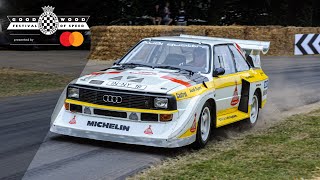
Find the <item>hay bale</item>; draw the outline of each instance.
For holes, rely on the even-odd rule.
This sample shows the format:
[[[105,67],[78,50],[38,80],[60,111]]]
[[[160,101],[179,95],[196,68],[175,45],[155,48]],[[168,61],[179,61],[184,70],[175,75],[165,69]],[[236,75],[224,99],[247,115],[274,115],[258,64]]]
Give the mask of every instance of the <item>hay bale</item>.
[[[173,36],[181,34],[198,35],[204,36],[205,35],[213,37],[218,37],[253,40],[270,41],[271,43],[270,50],[267,55],[292,55],[294,47],[294,34],[320,33],[320,27],[292,27],[270,26],[96,26],[91,28],[91,50],[88,59],[109,60],[113,60],[121,57],[134,45],[142,39],[147,37],[166,36]]]

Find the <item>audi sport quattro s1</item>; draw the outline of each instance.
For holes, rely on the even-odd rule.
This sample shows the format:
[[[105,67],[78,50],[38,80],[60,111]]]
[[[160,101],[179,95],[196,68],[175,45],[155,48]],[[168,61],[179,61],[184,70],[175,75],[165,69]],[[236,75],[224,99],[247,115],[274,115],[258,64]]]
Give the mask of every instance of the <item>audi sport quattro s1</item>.
[[[160,147],[178,147],[191,144],[198,149],[205,146],[212,131],[216,128],[239,121],[243,121],[244,126],[251,127],[256,124],[260,109],[264,107],[267,97],[268,77],[260,67],[260,53],[267,53],[270,43],[268,42],[184,35],[172,37],[159,37],[143,39],[123,57],[115,62],[112,67],[80,77],[69,84],[61,96],[52,117],[50,131],[59,134],[100,140]]]

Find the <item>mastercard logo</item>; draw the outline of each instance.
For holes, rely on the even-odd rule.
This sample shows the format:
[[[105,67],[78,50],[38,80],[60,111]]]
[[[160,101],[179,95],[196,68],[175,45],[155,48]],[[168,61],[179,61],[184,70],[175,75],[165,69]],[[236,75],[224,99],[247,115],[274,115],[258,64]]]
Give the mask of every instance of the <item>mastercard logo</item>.
[[[77,47],[81,45],[82,45],[82,44],[84,40],[84,39],[83,35],[79,32],[63,32],[60,36],[60,41],[61,45],[65,46],[66,47],[72,46]]]

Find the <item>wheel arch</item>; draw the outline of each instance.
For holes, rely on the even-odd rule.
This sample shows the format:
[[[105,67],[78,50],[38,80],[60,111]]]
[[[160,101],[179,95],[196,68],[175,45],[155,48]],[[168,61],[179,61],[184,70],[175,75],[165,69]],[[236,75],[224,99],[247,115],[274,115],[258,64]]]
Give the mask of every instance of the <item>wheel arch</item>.
[[[259,105],[258,103],[260,109],[262,105],[262,93],[261,88],[257,88],[254,93],[255,95],[256,91],[258,95]]]
[[[212,114],[214,118],[212,121],[213,125],[212,123],[213,126],[211,127],[216,127],[216,121],[217,117],[216,104],[215,100],[213,98],[209,98],[206,102],[209,102]]]

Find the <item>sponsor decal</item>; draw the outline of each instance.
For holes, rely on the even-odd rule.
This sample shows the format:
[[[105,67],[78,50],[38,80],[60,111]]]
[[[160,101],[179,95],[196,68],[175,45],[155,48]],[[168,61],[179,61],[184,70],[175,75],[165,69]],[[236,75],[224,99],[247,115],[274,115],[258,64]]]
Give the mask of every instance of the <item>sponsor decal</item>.
[[[232,100],[231,101],[231,106],[234,106],[238,104],[239,103],[239,99],[237,87],[237,81],[235,87],[235,88]]]
[[[202,86],[196,86],[198,87],[194,87],[190,89],[189,90],[190,93],[197,92],[195,91],[200,91],[202,88]]]
[[[163,78],[171,81],[185,86],[188,87],[192,86],[191,85],[191,84],[185,81],[181,80],[168,76],[163,76],[160,78]]]
[[[69,46],[77,47],[81,45],[82,45],[82,44],[84,40],[84,39],[83,35],[79,32],[71,32],[73,33],[66,31],[68,32],[63,32],[60,36],[60,44],[66,47],[71,47]]]
[[[151,130],[151,125],[149,125],[149,126],[144,132],[144,134],[152,135],[153,133],[152,128]]]
[[[255,77],[251,75],[244,78],[249,79],[254,78]]]
[[[124,131],[128,131],[130,130],[130,126],[116,124],[112,123],[108,123],[95,121],[88,121],[87,124],[87,126],[95,127],[104,128],[117,130]]]
[[[270,81],[267,80],[265,81],[264,82],[264,88],[267,89],[268,87],[268,82]]]
[[[124,87],[134,89],[138,89],[143,90],[148,86],[139,84],[136,83],[116,81],[110,81],[105,84],[111,86]]]
[[[163,45],[163,43],[158,41],[145,41],[142,43],[146,44],[155,45]]]
[[[74,115],[74,116],[69,122],[69,124],[76,124],[76,115]]]
[[[182,47],[197,48],[208,48],[206,47],[208,46],[204,45],[191,44],[183,43],[179,44],[181,43],[177,44],[179,43],[168,43],[167,46],[176,47]]]
[[[192,133],[196,131],[197,127],[196,114],[195,114],[193,123],[190,129],[190,133],[191,131]]]
[[[235,118],[238,116],[236,115],[231,115],[233,116],[228,116],[223,118],[219,118],[219,121],[222,121],[230,119]]]
[[[187,93],[185,92],[179,92],[181,93],[176,93],[176,97],[179,99],[181,99],[187,97]]]
[[[147,75],[156,75],[156,73],[152,72],[142,72],[138,71],[136,72],[134,71],[129,73],[134,74]]]

